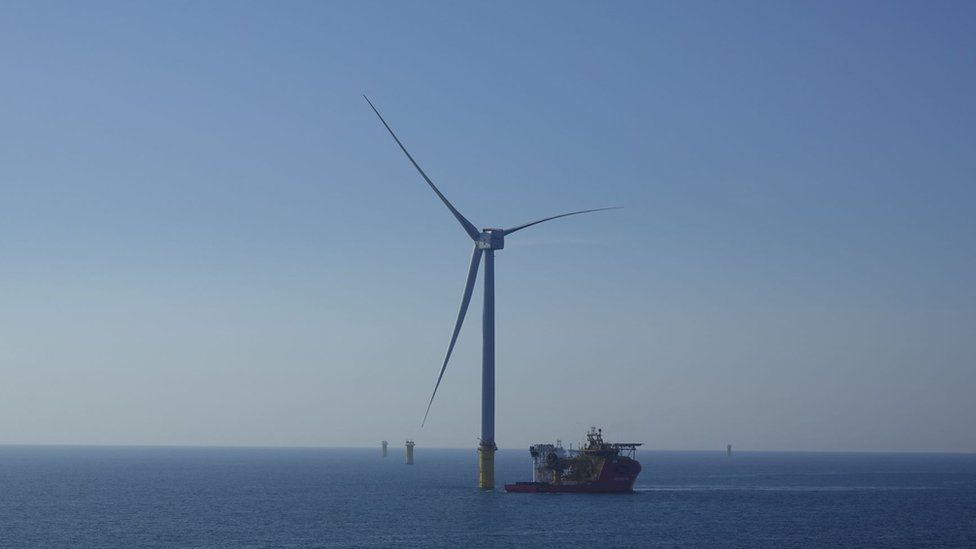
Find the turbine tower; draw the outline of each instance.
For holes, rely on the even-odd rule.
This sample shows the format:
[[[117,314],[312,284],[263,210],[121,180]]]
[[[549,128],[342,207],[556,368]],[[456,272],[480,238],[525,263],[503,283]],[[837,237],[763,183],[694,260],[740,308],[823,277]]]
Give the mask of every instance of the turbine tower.
[[[613,209],[617,207],[591,209],[571,212],[544,218],[506,229],[490,228],[479,230],[451,204],[417,163],[370,100],[364,94],[364,98],[403,152],[438,197],[451,212],[474,243],[474,245],[460,307],[450,342],[422,423],[425,424],[432,403],[449,361],[466,314],[482,257],[484,255],[484,286],[482,372],[482,410],[481,433],[479,448],[479,488],[492,489],[494,485],[494,454],[497,449],[494,434],[495,369],[494,338],[494,251],[503,249],[506,236],[528,227],[551,220],[572,215]]]

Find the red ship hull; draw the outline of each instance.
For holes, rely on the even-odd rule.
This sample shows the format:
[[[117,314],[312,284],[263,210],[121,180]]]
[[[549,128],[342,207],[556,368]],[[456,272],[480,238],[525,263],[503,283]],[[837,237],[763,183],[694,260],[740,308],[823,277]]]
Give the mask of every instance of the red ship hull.
[[[598,478],[592,481],[554,484],[545,482],[520,482],[505,485],[505,491],[516,493],[633,493],[633,486],[641,470],[641,464],[635,460],[624,457],[618,457],[606,461]]]

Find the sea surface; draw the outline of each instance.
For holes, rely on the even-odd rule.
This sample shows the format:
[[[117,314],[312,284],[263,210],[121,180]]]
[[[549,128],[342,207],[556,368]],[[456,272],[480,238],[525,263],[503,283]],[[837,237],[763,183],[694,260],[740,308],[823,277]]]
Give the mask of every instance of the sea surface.
[[[404,465],[402,448],[393,447],[386,459],[375,449],[0,446],[0,547],[142,548],[161,547],[594,547],[976,547],[976,455],[795,453],[736,452],[730,459],[720,452],[639,452],[644,468],[633,495],[519,494],[475,489],[477,454],[472,450],[433,450],[417,446],[415,466]],[[500,450],[496,457],[498,483],[531,479],[526,450]]]

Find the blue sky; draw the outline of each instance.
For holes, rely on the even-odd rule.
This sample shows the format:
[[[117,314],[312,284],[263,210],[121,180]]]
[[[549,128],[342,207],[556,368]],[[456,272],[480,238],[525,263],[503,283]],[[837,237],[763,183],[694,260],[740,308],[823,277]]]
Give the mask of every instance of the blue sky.
[[[7,2],[0,15],[0,443],[217,444],[361,446],[413,437],[422,445],[473,447],[480,423],[480,291],[476,297],[426,428],[418,428],[455,316],[471,244],[396,147],[360,96],[367,92],[441,190],[478,226],[506,226],[568,210],[617,205],[626,209],[555,221],[514,234],[497,258],[498,444],[508,448],[557,437],[575,441],[590,424],[602,425],[611,437],[645,440],[651,448],[813,450],[976,451],[976,254],[973,247],[976,158],[976,8],[967,2],[553,3],[91,3]]]

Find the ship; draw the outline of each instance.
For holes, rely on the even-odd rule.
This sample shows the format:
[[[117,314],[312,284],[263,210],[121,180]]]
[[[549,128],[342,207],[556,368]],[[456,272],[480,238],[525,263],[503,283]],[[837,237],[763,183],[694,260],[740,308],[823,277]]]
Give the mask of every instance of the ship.
[[[530,493],[632,493],[635,481],[642,469],[636,458],[636,449],[643,443],[608,443],[603,440],[602,429],[591,428],[586,435],[586,442],[577,449],[564,449],[560,440],[553,444],[536,444],[529,447],[533,468],[533,480],[529,482],[519,482],[504,485],[507,492]]]

